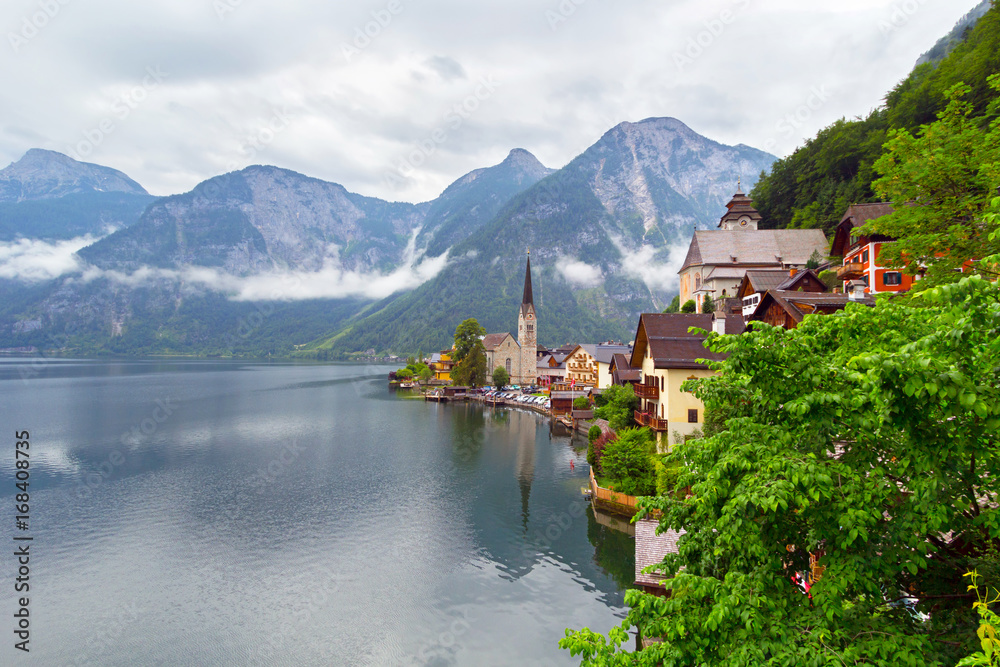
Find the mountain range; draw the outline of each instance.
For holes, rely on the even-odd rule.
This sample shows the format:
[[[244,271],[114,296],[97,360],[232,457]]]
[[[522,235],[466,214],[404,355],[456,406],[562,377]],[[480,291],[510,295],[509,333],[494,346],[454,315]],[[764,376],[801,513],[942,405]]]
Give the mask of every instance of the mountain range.
[[[547,168],[525,149],[513,149],[502,163],[465,174],[433,201],[417,204],[389,202],[348,192],[344,187],[273,166],[255,166],[207,180],[185,194],[155,199],[124,173],[36,149],[0,173],[0,206],[43,206],[45,225],[15,221],[1,240],[60,240],[117,230],[74,254],[72,270],[52,280],[33,282],[0,278],[0,347],[63,347],[86,353],[284,354],[294,350],[324,356],[344,356],[362,349],[401,353],[444,348],[461,320],[474,316],[492,331],[513,329],[526,250],[532,250],[541,343],[626,338],[640,312],[661,306],[673,292],[676,270],[693,228],[708,228],[718,220],[740,177],[747,186],[777,158],[747,146],[726,146],[702,137],[675,118],[654,118],[616,126],[561,170]],[[81,211],[64,217],[52,213],[60,207]]]

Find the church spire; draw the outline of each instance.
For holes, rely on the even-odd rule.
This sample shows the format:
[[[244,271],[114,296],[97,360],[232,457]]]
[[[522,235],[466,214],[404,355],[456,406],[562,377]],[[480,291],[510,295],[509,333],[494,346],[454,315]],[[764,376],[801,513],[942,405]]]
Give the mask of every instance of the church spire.
[[[527,260],[522,305],[533,305],[533,297],[530,262],[530,251],[529,249]]]

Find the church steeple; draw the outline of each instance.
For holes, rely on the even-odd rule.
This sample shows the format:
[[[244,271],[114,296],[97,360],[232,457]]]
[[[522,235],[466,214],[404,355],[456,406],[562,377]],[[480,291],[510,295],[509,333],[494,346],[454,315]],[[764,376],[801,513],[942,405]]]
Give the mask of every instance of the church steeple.
[[[531,275],[530,256],[530,251],[529,249],[527,260],[523,294],[522,305],[533,305],[533,296]]]
[[[537,345],[536,312],[533,300],[533,293],[529,250],[526,264],[524,288],[518,319],[518,342],[520,349],[520,357],[516,383],[524,385],[534,384],[537,376],[537,362],[536,357]]]

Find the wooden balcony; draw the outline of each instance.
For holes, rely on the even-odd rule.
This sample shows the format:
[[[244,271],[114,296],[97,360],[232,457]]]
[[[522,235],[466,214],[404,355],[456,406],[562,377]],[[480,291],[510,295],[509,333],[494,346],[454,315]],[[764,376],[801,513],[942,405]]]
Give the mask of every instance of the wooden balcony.
[[[854,280],[863,277],[865,272],[864,265],[859,262],[849,262],[837,268],[837,276],[839,280]]]
[[[653,414],[636,411],[634,413],[635,421],[641,426],[649,427],[655,431],[659,431],[666,432],[668,429],[668,420],[658,418]]]
[[[634,387],[634,391],[636,396],[642,399],[653,400],[658,400],[659,396],[659,389],[657,385],[636,384]]]

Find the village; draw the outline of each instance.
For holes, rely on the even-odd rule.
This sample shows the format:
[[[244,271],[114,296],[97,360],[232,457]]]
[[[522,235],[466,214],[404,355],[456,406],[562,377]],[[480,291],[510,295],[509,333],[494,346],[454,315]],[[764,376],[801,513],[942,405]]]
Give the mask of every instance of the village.
[[[708,334],[742,334],[758,323],[794,330],[807,315],[832,313],[846,308],[874,306],[877,294],[906,292],[918,278],[878,264],[882,248],[894,238],[858,232],[868,222],[893,212],[888,203],[854,204],[845,211],[831,243],[820,229],[758,229],[761,216],[739,186],[714,230],[695,231],[679,276],[679,295],[667,312],[641,314],[632,342],[573,343],[550,349],[538,344],[539,323],[533,296],[530,251],[527,258],[517,333],[479,333],[460,355],[457,346],[417,360],[390,376],[390,385],[421,389],[424,400],[440,402],[480,401],[490,406],[513,406],[542,413],[569,430],[586,434],[589,442],[590,484],[581,491],[599,509],[624,518],[610,522],[635,536],[635,585],[648,593],[665,596],[664,576],[645,570],[676,550],[679,534],[671,530],[657,534],[658,518],[647,517],[630,524],[642,495],[670,493],[673,476],[659,458],[679,443],[704,436],[706,429],[706,406],[684,385],[686,381],[715,375],[709,363],[725,358],[704,346]],[[632,464],[607,465],[616,447],[629,448]],[[801,580],[806,591],[823,570],[814,564]],[[475,320],[461,324],[456,340],[463,329],[475,334]],[[459,370],[463,360],[480,371]],[[647,465],[634,463],[636,450]]]

